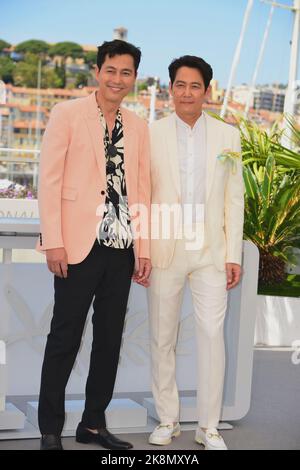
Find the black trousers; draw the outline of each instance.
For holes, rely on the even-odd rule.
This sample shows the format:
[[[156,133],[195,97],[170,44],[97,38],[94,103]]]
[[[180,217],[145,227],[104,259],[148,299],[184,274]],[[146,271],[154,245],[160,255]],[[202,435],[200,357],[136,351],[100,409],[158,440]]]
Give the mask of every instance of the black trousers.
[[[86,387],[85,409],[82,418],[82,422],[86,427],[95,428],[105,426],[105,410],[112,397],[118,365],[121,343],[129,293],[134,266],[134,256],[133,249],[116,249],[100,246],[97,239],[89,254],[80,264],[68,265],[68,277],[64,279],[54,276],[55,300],[50,332],[47,341],[42,371],[38,413],[40,430],[42,434],[61,434],[65,418],[65,389],[81,343],[82,334],[90,306],[93,300],[93,339],[89,371]]]

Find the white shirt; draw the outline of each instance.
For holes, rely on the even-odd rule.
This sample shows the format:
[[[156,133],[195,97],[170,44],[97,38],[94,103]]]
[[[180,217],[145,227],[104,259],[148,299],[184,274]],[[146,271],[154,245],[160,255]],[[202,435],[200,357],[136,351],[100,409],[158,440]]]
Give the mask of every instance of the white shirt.
[[[181,191],[181,200],[183,207],[188,204],[192,206],[192,223],[203,221],[203,213],[201,214],[196,211],[196,205],[203,205],[204,210],[205,196],[206,158],[206,120],[203,112],[192,128],[176,115],[177,140]]]

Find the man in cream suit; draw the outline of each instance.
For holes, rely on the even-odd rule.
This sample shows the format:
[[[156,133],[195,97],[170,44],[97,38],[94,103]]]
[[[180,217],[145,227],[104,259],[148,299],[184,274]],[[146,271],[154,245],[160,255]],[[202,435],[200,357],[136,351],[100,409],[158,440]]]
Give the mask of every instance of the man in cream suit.
[[[176,346],[182,297],[186,280],[188,280],[193,297],[198,366],[197,414],[198,426],[195,439],[207,449],[227,449],[224,441],[217,429],[221,411],[225,362],[223,330],[228,291],[237,285],[241,276],[241,262],[243,231],[243,200],[244,190],[240,152],[240,138],[238,130],[214,118],[202,111],[202,106],[209,93],[212,69],[203,59],[192,56],[185,56],[173,61],[169,68],[170,80],[170,90],[175,106],[175,113],[152,124],[150,131],[151,152],[152,206],[152,231],[151,254],[152,270],[148,295],[150,315],[153,386],[153,394],[160,422],[149,438],[150,444],[165,445],[180,434],[179,415],[179,398],[175,375],[176,365]]]
[[[133,89],[141,56],[140,50],[127,42],[117,40],[103,43],[98,49],[96,75],[99,85],[98,90],[87,97],[60,103],[53,108],[42,142],[38,195],[41,230],[37,248],[46,254],[48,267],[54,275],[55,300],[50,332],[48,336],[43,366],[39,402],[39,424],[42,436],[41,450],[62,450],[60,437],[64,423],[64,406],[65,388],[78,352],[88,311],[93,301],[93,340],[89,372],[86,387],[86,400],[82,420],[77,429],[76,440],[82,443],[95,443],[109,449],[128,450],[132,445],[115,437],[106,429],[105,410],[111,400],[116,376],[124,322],[132,276],[141,282],[146,282],[151,270],[149,238],[144,228],[143,237],[136,233],[133,219],[137,218],[136,211],[140,205],[150,210],[150,150],[147,123],[121,106],[122,99]]]

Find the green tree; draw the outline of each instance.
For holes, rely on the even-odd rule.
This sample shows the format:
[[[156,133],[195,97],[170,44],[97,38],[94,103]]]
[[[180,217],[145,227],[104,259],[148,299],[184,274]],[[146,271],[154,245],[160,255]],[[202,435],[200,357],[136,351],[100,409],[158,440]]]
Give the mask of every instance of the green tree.
[[[88,82],[89,74],[87,73],[81,72],[77,74],[76,75],[75,86],[76,88],[80,88],[86,86],[87,86]]]
[[[90,51],[85,53],[84,58],[85,63],[89,65],[90,68],[93,68],[94,64],[95,66],[97,62],[97,52],[95,51]]]
[[[84,56],[84,53],[82,48],[79,44],[72,42],[60,42],[50,47],[49,52],[50,57],[59,56],[61,56],[64,60],[69,57],[75,58],[79,58]]]
[[[37,83],[38,67],[39,57],[36,55],[31,53],[27,53],[24,58],[24,60],[17,63],[15,68],[13,72],[13,76],[14,82],[16,86],[23,86],[31,88],[37,87]]]
[[[60,69],[57,70],[58,75],[62,80],[62,87],[64,88],[66,85],[66,60],[68,57],[77,58],[83,57],[84,53],[82,48],[79,44],[72,42],[61,42],[52,46],[49,50],[49,57],[60,56],[62,59]]]
[[[61,87],[64,88],[65,88],[66,82],[66,74],[65,67],[63,66],[58,66],[57,63],[55,67],[55,71],[56,75],[60,78],[61,83]]]
[[[24,58],[24,60],[16,64],[13,74],[14,83],[18,86],[25,86],[31,88],[37,88],[38,72],[39,56],[35,54],[27,53]],[[41,88],[57,88],[62,87],[63,83],[62,77],[58,74],[56,69],[50,69],[44,66],[42,68],[42,73]]]
[[[14,83],[17,86],[22,86],[31,88],[35,88],[37,85],[37,73],[38,69],[34,65],[26,63],[27,62],[21,62],[17,64],[15,69],[13,73],[13,77]]]
[[[15,64],[11,58],[7,57],[0,57],[0,78],[6,83],[14,83],[13,74],[15,68]]]
[[[22,53],[43,54],[47,54],[50,47],[50,45],[44,41],[32,39],[18,44],[15,49],[15,52]]]
[[[4,40],[0,39],[0,53],[3,49],[11,47],[11,44],[10,44]]]
[[[44,88],[62,88],[63,84],[63,79],[57,74],[55,70],[51,69],[48,69],[44,67],[42,70],[42,74],[41,87]]]
[[[138,83],[138,92],[143,91],[147,91],[148,87],[147,83],[145,80],[144,82]]]

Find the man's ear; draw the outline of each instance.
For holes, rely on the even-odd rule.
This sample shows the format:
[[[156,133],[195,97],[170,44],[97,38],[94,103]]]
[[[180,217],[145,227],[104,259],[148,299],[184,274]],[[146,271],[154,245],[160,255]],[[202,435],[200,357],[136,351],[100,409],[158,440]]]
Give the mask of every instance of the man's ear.
[[[96,78],[98,77],[100,70],[97,65],[95,65],[94,70],[94,71]]]
[[[173,95],[173,93],[172,84],[173,83],[169,82],[169,93],[172,97]]]
[[[212,88],[211,85],[209,85],[205,93],[205,97],[208,98],[211,93]]]

